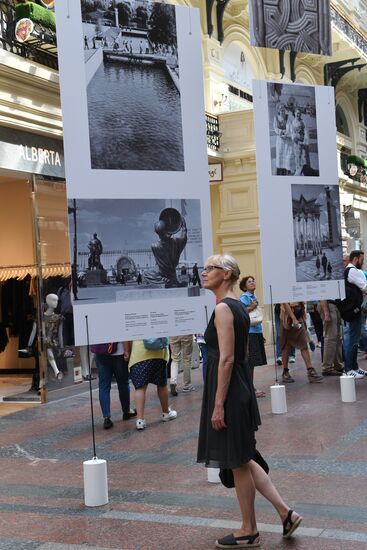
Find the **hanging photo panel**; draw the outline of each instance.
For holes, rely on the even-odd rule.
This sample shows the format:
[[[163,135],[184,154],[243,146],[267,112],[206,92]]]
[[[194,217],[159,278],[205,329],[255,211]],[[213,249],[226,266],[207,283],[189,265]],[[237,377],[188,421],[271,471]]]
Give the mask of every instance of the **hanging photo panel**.
[[[196,196],[200,196],[200,181],[203,189],[207,187],[207,175],[204,164],[206,153],[200,26],[198,10],[147,1],[132,4],[126,0],[118,0],[112,4],[101,1],[77,0],[57,3],[58,43],[68,194],[74,198],[93,197],[130,197],[156,195],[164,197],[180,196],[182,185]]]
[[[330,12],[330,0],[285,0],[249,0],[251,44],[254,46],[270,48],[281,50],[290,50],[294,52],[304,52],[331,56],[332,52],[331,19]]]
[[[87,343],[86,317],[89,325],[89,343],[95,343],[203,332],[208,314],[215,301],[201,287],[200,273],[205,258],[212,253],[210,204],[203,91],[199,10],[142,0],[134,3],[118,0],[112,3],[101,0],[74,0],[70,2],[58,2],[56,6],[67,191],[69,199],[69,223],[73,272],[75,341],[80,345]]]
[[[277,82],[254,81],[254,111],[256,142],[257,168],[264,293],[266,303],[288,302],[301,300],[334,299],[344,296],[344,287],[339,194],[337,168],[334,94],[332,88],[294,84],[285,84]]]
[[[86,314],[92,331],[91,338],[104,342],[108,330],[109,340],[138,338],[156,335],[172,335],[196,332],[204,326],[209,297],[207,292],[201,288],[200,276],[205,257],[209,252],[203,246],[203,229],[200,200],[196,199],[175,199],[171,200],[155,199],[69,199],[69,223],[71,238],[71,256],[76,255],[78,268],[74,275],[76,299],[73,306],[78,343],[84,343]]]

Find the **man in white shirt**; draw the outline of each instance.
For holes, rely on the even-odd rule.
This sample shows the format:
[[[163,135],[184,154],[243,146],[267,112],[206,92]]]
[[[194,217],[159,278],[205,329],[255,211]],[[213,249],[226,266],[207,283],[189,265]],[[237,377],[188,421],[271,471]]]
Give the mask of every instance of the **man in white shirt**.
[[[346,322],[344,333],[344,348],[345,370],[348,375],[357,378],[362,378],[367,375],[367,371],[359,368],[357,360],[358,348],[361,335],[362,325],[362,315],[360,310],[352,321]],[[349,256],[349,263],[346,268],[348,270],[347,282],[354,285],[361,296],[361,302],[364,296],[362,295],[367,293],[367,281],[362,268],[364,257],[364,253],[360,250],[353,250]]]

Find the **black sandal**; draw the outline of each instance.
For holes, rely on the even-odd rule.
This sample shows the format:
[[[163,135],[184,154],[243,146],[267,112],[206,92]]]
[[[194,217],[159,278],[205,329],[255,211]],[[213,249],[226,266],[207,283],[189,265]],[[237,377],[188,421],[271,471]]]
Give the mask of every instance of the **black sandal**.
[[[294,532],[299,526],[302,520],[302,518],[299,514],[296,519],[292,522],[291,517],[294,512],[291,508],[288,512],[286,519],[283,522],[283,537],[286,538],[290,538]]]
[[[237,537],[235,537],[233,533],[217,540],[215,544],[217,548],[251,548],[260,546],[260,542],[259,533],[252,535],[248,535]]]

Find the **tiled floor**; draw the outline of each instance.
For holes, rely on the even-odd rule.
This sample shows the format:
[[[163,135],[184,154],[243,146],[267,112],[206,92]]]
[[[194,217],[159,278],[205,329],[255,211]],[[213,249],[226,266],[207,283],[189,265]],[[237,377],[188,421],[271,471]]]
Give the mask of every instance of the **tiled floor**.
[[[12,403],[0,402],[0,417],[15,413],[15,412],[34,407],[40,405],[37,403]]]
[[[198,391],[188,394],[179,394],[172,403],[179,413],[177,420],[162,424],[154,388],[150,388],[146,411],[147,429],[137,433],[133,421],[122,422],[116,389],[112,390],[114,429],[104,432],[99,414],[98,393],[94,392],[95,411],[97,415],[96,440],[98,457],[107,459],[110,503],[100,508],[85,508],[83,498],[83,461],[93,457],[88,394],[76,395],[4,417],[0,422],[0,550],[100,550],[104,549],[137,550],[208,550],[214,548],[215,539],[232,531],[239,523],[239,511],[233,491],[207,482],[205,469],[195,462],[196,444],[201,401],[201,373],[197,369],[192,375]],[[304,366],[297,362],[294,372],[296,383],[287,387],[288,414],[272,416],[268,389],[273,381],[273,367],[256,368],[256,386],[267,391],[267,397],[259,401],[263,423],[258,433],[258,447],[268,460],[273,480],[290,505],[304,516],[302,526],[292,541],[281,540],[279,520],[270,505],[262,498],[257,499],[257,517],[263,548],[267,550],[359,550],[367,548],[367,379],[357,382],[357,403],[341,404],[338,378],[329,378],[319,385],[308,385]]]

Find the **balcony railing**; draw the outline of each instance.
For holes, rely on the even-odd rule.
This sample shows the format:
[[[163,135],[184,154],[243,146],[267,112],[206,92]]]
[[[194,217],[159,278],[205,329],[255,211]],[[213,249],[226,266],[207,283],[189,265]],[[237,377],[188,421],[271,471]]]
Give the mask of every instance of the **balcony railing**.
[[[338,10],[337,10],[335,6],[331,6],[331,19],[335,26],[365,54],[367,55],[367,41],[365,36],[362,32],[358,31],[348,19]]]
[[[206,113],[206,122],[207,144],[208,148],[214,151],[218,151],[220,148],[220,140],[221,134],[219,130],[219,121],[217,117],[213,115]]]
[[[57,70],[58,68],[56,38],[56,34],[36,24],[35,28],[37,32],[37,38],[33,39],[29,42],[21,43],[16,40],[15,35],[15,27],[16,23],[15,10],[15,0],[8,0],[6,1],[0,0],[0,47],[7,51],[33,61]]]

